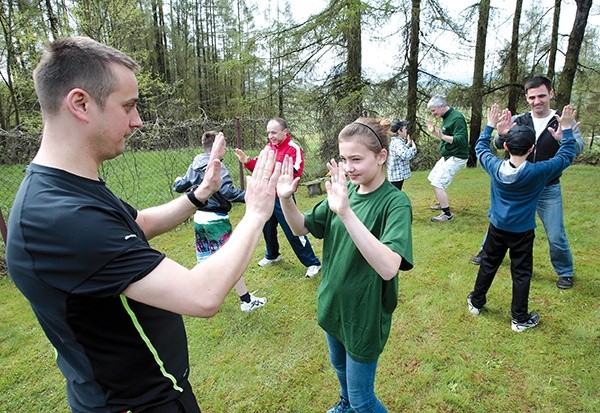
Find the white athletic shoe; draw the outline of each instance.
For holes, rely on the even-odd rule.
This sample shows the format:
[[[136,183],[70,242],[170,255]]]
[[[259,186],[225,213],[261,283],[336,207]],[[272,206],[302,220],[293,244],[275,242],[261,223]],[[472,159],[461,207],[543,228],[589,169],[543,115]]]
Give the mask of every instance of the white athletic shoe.
[[[469,312],[474,315],[479,315],[482,309],[474,307],[471,300],[472,296],[472,293],[470,293],[467,298],[467,303]]]
[[[321,267],[320,265],[312,265],[308,267],[307,268],[306,275],[304,275],[308,278],[312,278],[313,277],[320,271]]]
[[[241,302],[240,306],[241,310],[242,311],[247,313],[255,310],[265,305],[267,301],[266,297],[258,297],[254,296],[251,292],[250,297],[250,302]]]
[[[262,267],[269,266],[273,264],[277,263],[281,261],[281,254],[274,259],[269,259],[265,257],[258,262],[258,266]]]
[[[513,319],[511,323],[511,327],[513,331],[518,332],[522,332],[528,329],[536,327],[540,321],[540,317],[538,313],[533,311],[529,314],[529,318],[523,322],[519,322]]]

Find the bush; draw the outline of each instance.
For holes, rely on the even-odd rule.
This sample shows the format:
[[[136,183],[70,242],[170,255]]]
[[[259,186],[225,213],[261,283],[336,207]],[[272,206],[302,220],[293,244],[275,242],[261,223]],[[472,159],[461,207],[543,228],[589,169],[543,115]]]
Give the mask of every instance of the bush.
[[[591,138],[584,138],[586,145],[581,155],[576,158],[575,163],[579,164],[600,165],[600,138]]]

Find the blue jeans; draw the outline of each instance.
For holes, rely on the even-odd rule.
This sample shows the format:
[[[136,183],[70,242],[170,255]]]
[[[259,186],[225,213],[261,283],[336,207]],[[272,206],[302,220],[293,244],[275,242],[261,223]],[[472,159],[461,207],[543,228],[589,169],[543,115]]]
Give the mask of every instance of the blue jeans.
[[[537,212],[543,224],[547,237],[549,245],[550,259],[556,273],[560,277],[572,277],[574,272],[572,255],[565,231],[563,216],[562,197],[560,183],[545,187],[537,204]]]
[[[385,413],[389,412],[376,397],[374,391],[374,386],[375,376],[378,360],[368,363],[364,363],[353,360],[346,352],[344,345],[332,336],[327,333],[325,333],[329,349],[331,363],[335,370],[340,384],[341,396],[350,402],[351,406],[355,412]]]
[[[285,219],[281,206],[279,198],[276,198],[273,214],[265,224],[263,228],[263,233],[266,245],[266,250],[265,257],[268,259],[275,259],[280,255],[277,233],[277,226],[280,225],[284,233],[294,252],[302,264],[307,267],[314,265],[321,265],[320,261],[315,255],[307,236],[295,236]]]

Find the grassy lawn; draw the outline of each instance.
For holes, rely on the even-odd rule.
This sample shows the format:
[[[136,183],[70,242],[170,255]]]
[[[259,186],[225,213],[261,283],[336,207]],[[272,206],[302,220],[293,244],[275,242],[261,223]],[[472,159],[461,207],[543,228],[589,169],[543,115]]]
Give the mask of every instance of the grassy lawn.
[[[466,310],[466,295],[472,289],[477,270],[468,260],[477,251],[488,223],[486,213],[489,200],[489,177],[479,168],[460,171],[448,192],[456,221],[447,223],[433,223],[428,219],[435,214],[427,209],[435,198],[426,178],[427,171],[416,172],[404,187],[413,204],[414,269],[400,274],[400,301],[395,314],[390,339],[381,357],[376,384],[377,394],[392,412],[599,412],[600,388],[597,381],[600,370],[600,309],[599,302],[600,276],[598,200],[597,167],[575,165],[567,170],[562,178],[566,227],[576,263],[576,284],[572,290],[557,290],[544,230],[539,225],[534,253],[535,268],[530,296],[530,309],[539,311],[542,320],[538,327],[520,334],[510,330],[511,285],[508,260],[502,265],[488,296],[487,311],[477,318]],[[279,265],[261,269],[255,264],[264,254],[264,242],[260,243],[244,278],[250,290],[269,299],[267,306],[250,314],[241,313],[235,292],[230,294],[219,313],[211,319],[186,318],[191,364],[191,380],[203,412],[324,412],[338,400],[338,384],[328,360],[325,339],[316,322],[316,289],[320,278],[304,279],[304,270],[280,232],[284,260]],[[67,412],[64,382],[54,362],[54,352],[39,327],[29,307],[8,277],[0,277],[0,301],[1,305],[0,352],[2,371],[0,378],[0,412]],[[151,241],[154,246],[188,267],[194,264],[192,226],[188,223]],[[310,208],[319,198],[308,198],[302,186],[297,197],[302,210]],[[231,211],[234,224],[244,211],[239,204]],[[321,241],[311,238],[318,255],[321,251]]]

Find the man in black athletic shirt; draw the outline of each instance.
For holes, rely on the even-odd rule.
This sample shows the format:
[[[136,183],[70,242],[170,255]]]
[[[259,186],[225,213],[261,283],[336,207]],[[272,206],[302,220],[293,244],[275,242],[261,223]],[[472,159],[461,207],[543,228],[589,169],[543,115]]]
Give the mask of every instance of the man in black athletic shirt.
[[[188,380],[189,370],[186,334],[181,314],[208,318],[214,315],[249,263],[265,222],[272,214],[279,168],[273,152],[263,151],[246,190],[246,211],[227,244],[211,257],[191,269],[183,267],[149,245],[148,240],[182,223],[220,187],[220,158],[224,149],[223,137],[216,138],[203,184],[167,204],[138,211],[114,195],[96,173],[102,162],[120,155],[131,132],[143,125],[136,107],[139,97],[135,72],[139,66],[122,52],[88,38],[76,37],[58,40],[49,45],[33,74],[44,122],[40,149],[28,168],[15,200],[9,219],[7,249],[8,270],[16,285],[29,301],[45,333],[57,351],[57,363],[66,379],[68,401],[74,412],[200,412]]]

